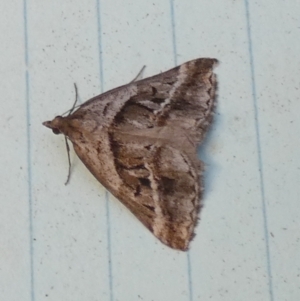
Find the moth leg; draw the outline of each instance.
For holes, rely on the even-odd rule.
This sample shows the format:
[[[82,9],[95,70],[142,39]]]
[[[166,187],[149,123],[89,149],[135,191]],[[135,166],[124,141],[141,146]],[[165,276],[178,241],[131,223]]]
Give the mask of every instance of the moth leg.
[[[70,149],[67,139],[66,135],[65,138],[65,140],[67,152],[69,166],[68,170],[68,174],[67,179],[65,183],[65,185],[67,185],[70,179],[71,173],[71,164],[70,153]]]
[[[129,84],[134,82],[141,77],[142,74],[146,67],[145,64],[141,69],[137,75],[133,80],[129,82]]]

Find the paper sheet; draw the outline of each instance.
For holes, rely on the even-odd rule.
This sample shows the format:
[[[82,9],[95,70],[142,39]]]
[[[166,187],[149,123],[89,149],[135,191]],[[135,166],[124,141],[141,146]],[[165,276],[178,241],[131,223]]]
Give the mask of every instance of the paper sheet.
[[[218,300],[293,301],[300,300],[300,205],[300,146],[300,93],[300,52],[299,1],[289,1],[181,0],[149,1],[115,0],[17,1],[0,1],[0,27],[2,34],[0,47],[1,99],[0,123],[2,128],[0,166],[1,199],[0,222],[0,300],[13,301],[67,300],[172,301]],[[67,158],[63,136],[54,136],[41,123],[67,111],[72,106],[74,99],[73,82],[78,84],[81,102],[102,92],[126,83],[133,79],[142,66],[146,64],[145,77],[167,70],[178,64],[199,57],[215,57],[221,62],[216,71],[219,83],[217,112],[211,131],[198,155],[206,164],[204,206],[194,240],[188,253],[177,252],[161,244],[113,197],[94,178],[72,152],[72,173],[70,185],[64,186],[68,170]]]

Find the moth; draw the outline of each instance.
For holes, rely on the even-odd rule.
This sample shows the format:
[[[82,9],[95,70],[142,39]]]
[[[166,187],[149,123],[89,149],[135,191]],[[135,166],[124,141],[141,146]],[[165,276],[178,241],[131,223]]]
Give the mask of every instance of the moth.
[[[197,157],[197,147],[203,140],[212,122],[215,104],[216,76],[212,71],[218,60],[209,58],[200,58],[185,63],[170,70],[148,78],[132,82],[92,98],[81,105],[66,117],[58,116],[51,121],[47,121],[42,124],[51,129],[54,134],[62,134],[71,141],[77,155],[98,181],[118,199],[163,243],[174,249],[186,251],[193,237],[200,209],[203,190],[202,177],[204,165]]]

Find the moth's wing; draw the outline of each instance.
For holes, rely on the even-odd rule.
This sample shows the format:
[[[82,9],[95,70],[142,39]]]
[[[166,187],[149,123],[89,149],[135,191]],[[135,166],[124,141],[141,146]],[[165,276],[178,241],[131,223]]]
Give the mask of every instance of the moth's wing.
[[[204,137],[212,121],[214,106],[215,108],[216,84],[216,77],[212,70],[218,61],[214,59],[202,58],[185,63],[180,66],[169,71],[153,77],[137,82],[138,94],[130,100],[138,105],[146,107],[150,112],[154,112],[154,126],[163,126],[180,127],[186,131],[195,143],[199,143]]]
[[[146,130],[143,136],[130,133],[116,132],[110,134],[110,139],[115,160],[115,165],[118,173],[124,184],[133,191],[134,197],[131,201],[140,204],[153,213],[153,219],[149,228],[157,238],[170,247],[181,250],[187,250],[189,243],[194,235],[194,228],[197,222],[197,215],[199,211],[202,188],[200,177],[203,167],[200,161],[197,159],[195,146],[183,136],[181,136],[180,129],[173,128],[167,129],[155,129]],[[139,218],[143,222],[144,217],[142,214]],[[168,138],[173,136],[172,141]]]
[[[187,132],[194,143],[199,143],[204,137],[212,121],[213,111],[215,104],[216,77],[212,70],[217,62],[217,59],[203,58],[190,61],[168,71],[162,73],[112,90],[91,99],[85,103],[74,113],[69,117],[73,118],[98,119],[102,126],[110,126],[123,131],[131,131],[137,129],[144,129],[165,126],[180,127]]]
[[[172,248],[180,250],[187,250],[190,242],[194,235],[194,228],[197,222],[197,215],[199,210],[202,189],[200,178],[200,172],[203,168],[199,160],[188,155],[186,151],[175,147],[174,143],[169,143],[167,138],[163,139],[161,133],[155,133],[156,129],[152,129],[153,133],[145,137],[119,132],[109,133],[102,132],[100,136],[96,133],[85,137],[85,140],[74,142],[74,148],[78,156],[97,179],[116,197],[161,241]],[[152,138],[156,134],[162,138]],[[194,145],[190,144],[189,148],[193,148],[195,153]],[[186,140],[185,147],[190,143]]]

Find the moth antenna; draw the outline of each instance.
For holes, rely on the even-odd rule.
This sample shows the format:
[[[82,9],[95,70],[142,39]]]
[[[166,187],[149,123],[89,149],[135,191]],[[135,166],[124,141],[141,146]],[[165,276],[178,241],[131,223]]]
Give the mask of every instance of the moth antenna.
[[[67,117],[68,116],[71,114],[69,113],[72,109],[73,110],[81,106],[81,104],[80,104],[78,105],[77,105],[73,108],[68,110],[62,114],[60,115],[62,116],[68,113]]]
[[[144,65],[139,72],[135,78],[131,81],[128,83],[132,83],[136,81],[141,75],[145,69],[146,67],[146,65]]]
[[[76,83],[74,83],[75,91],[75,101],[71,109],[68,110],[61,115],[62,116],[68,113],[67,117],[68,116],[71,115],[74,110],[75,109],[81,105],[76,105],[78,101],[78,91]]]
[[[76,83],[74,83],[75,93],[75,101],[72,108],[70,110],[68,116],[73,112],[75,108],[78,101],[78,91]]]
[[[67,149],[68,161],[69,165],[68,172],[67,180],[66,180],[65,184],[66,186],[69,182],[71,174],[71,164],[70,153],[70,149],[67,139],[66,135],[65,137],[66,149]]]

